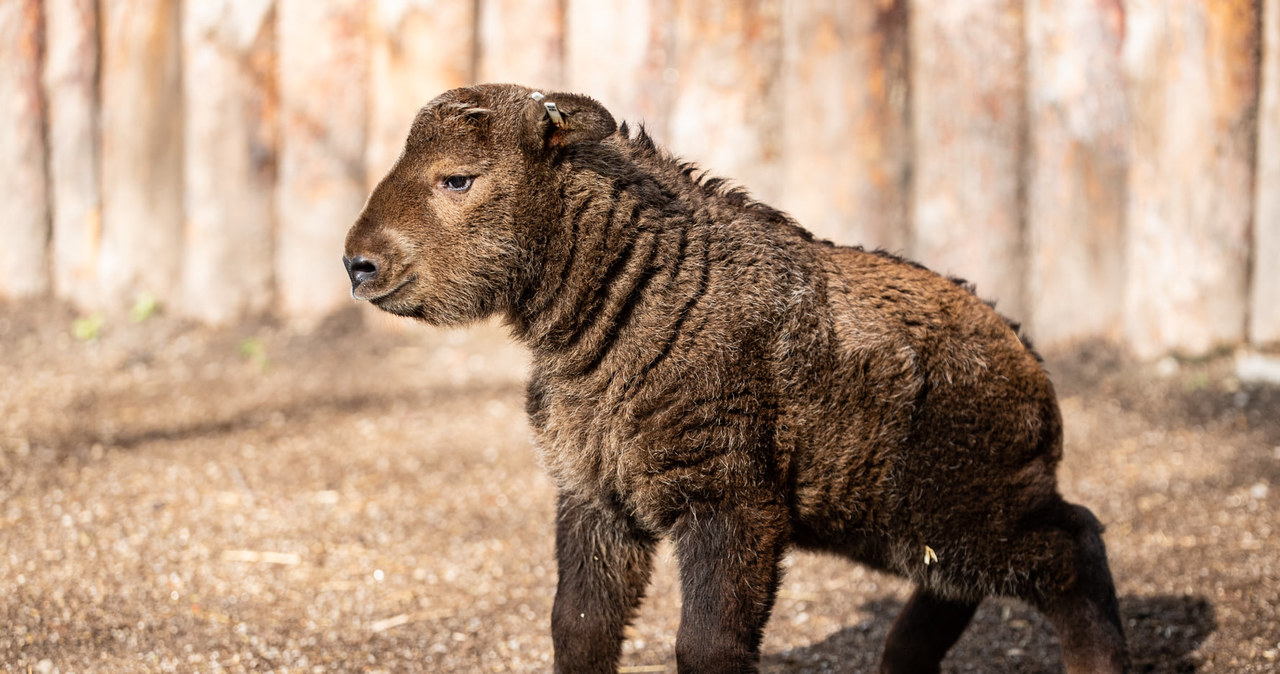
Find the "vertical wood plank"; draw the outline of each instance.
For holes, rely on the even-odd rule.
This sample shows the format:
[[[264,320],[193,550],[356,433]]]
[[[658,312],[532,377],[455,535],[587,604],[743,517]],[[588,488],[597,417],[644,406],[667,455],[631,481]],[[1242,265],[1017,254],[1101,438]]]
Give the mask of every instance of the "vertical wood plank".
[[[99,52],[99,24],[96,0],[47,0],[44,5],[46,57],[43,79],[47,108],[47,129],[52,216],[51,265],[54,290],[57,295],[81,307],[89,307],[99,299],[97,280],[101,224],[100,148],[98,92]]]
[[[1123,7],[1118,0],[1098,2],[1058,2],[1054,0],[1027,0],[1030,150],[1027,214],[1029,245],[1029,332],[1041,346],[1061,346],[1077,338],[1115,335],[1121,319],[1124,276],[1124,224],[1126,196],[1128,121],[1121,56],[1124,24]]]
[[[288,318],[304,322],[317,320],[329,311],[349,303],[349,285],[340,261],[345,233],[359,213],[366,196],[364,159],[367,125],[369,51],[366,28],[369,7],[364,0],[337,0],[321,3],[310,0],[279,0],[277,7],[280,79],[281,142],[277,208],[278,236],[275,259],[279,313]]]
[[[784,189],[777,205],[791,212],[807,229],[838,242],[902,252],[908,241],[908,182],[910,155],[907,61],[907,0],[855,3],[838,0],[822,0],[811,3],[788,3],[783,12],[784,53],[783,64],[782,128],[785,160]]]
[[[633,129],[642,122],[649,134],[657,138],[665,138],[671,98],[671,86],[663,77],[671,75],[671,41],[674,35],[670,20],[674,7],[673,0],[569,0],[566,12],[565,61],[567,88],[594,97],[606,106],[619,122],[627,121]]]
[[[182,273],[183,313],[211,324],[225,324],[247,313],[264,311],[271,302],[273,201],[276,155],[276,95],[274,81],[274,0],[185,0],[182,7],[185,131],[185,204],[186,222]]]
[[[40,83],[41,39],[41,3],[37,0],[11,0],[0,4],[0,73],[0,154],[0,271],[0,297],[24,297],[45,293],[49,287],[48,264],[49,214],[43,119],[44,106]]]
[[[370,133],[366,163],[368,168],[366,184],[370,190],[385,175],[401,152],[410,126],[418,110],[433,98],[447,90],[466,85],[473,79],[471,70],[475,45],[475,20],[474,3],[445,0],[375,0],[371,9],[371,93]]]
[[[779,0],[679,0],[676,4],[673,62],[674,97],[669,124],[669,146],[677,155],[692,160],[712,174],[726,177],[748,188],[755,198],[775,204],[781,193],[781,161],[783,141],[780,77],[782,54],[781,18],[782,4]]]
[[[478,80],[484,82],[509,82],[537,88],[560,89],[564,83],[563,51],[564,7],[563,0],[479,0],[479,19]]]
[[[1262,22],[1263,53],[1258,135],[1256,195],[1256,208],[1254,218],[1253,255],[1249,336],[1252,343],[1257,346],[1280,344],[1280,0],[1266,0]]]
[[[182,118],[178,3],[167,0],[132,0],[102,3],[102,173],[103,227],[99,276],[106,303],[122,304],[141,291],[148,291],[165,303],[177,300],[182,234]]]
[[[1249,226],[1252,207],[1254,119],[1257,99],[1257,11],[1253,0],[1128,0],[1124,55],[1133,119],[1133,143],[1129,179],[1128,234],[1125,309],[1126,338],[1137,355],[1150,358],[1170,350],[1189,354],[1203,354],[1219,346],[1236,344],[1244,338]]]
[[[982,298],[998,301],[1002,314],[1022,321],[1026,317],[1023,171],[1026,147],[1024,17],[1022,0],[979,0],[941,3],[911,0],[911,78],[914,156],[912,255],[939,272],[961,276],[975,283]]]

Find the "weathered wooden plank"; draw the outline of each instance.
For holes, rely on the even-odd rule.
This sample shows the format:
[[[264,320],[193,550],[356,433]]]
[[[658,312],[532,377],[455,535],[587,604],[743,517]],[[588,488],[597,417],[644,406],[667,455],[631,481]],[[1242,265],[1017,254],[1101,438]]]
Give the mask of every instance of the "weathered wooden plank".
[[[1133,118],[1127,218],[1128,235],[1125,310],[1126,336],[1135,353],[1148,358],[1170,351],[1201,355],[1219,346],[1237,344],[1244,338],[1250,219],[1253,204],[1254,115],[1256,111],[1258,27],[1256,5],[1252,0],[1128,0],[1124,59]]]
[[[812,3],[787,3],[783,13],[784,47],[782,89],[784,164],[783,191],[777,203],[818,235],[844,243],[903,252],[908,241],[910,134],[908,110],[907,40],[907,0],[855,3],[838,0],[822,0]]]
[[[447,90],[468,84],[473,78],[475,3],[462,3],[445,0],[376,0],[371,9],[371,103],[370,134],[367,153],[367,185],[370,189],[384,176],[401,152],[410,125],[417,111],[434,97]]]
[[[783,120],[779,78],[782,60],[782,3],[778,0],[679,0],[676,5],[672,71],[667,79],[672,82],[674,93],[669,121],[668,144],[678,155],[694,160],[713,175],[725,176],[748,188],[755,197],[767,202],[776,202],[781,195]]]
[[[606,106],[619,122],[628,121],[633,129],[641,122],[654,137],[665,138],[667,117],[671,101],[670,88],[663,77],[672,74],[670,45],[674,32],[669,19],[674,10],[674,0],[569,0],[566,11],[565,66],[568,89],[593,96]]]
[[[1253,256],[1249,334],[1252,344],[1259,346],[1280,344],[1280,0],[1266,0],[1262,22],[1263,55],[1258,137],[1256,195],[1256,208],[1254,217]]]
[[[224,324],[246,314],[265,310],[271,302],[272,267],[273,195],[277,147],[274,36],[274,0],[185,0],[182,9],[184,76],[185,155],[184,172],[186,222],[182,274],[182,312],[211,324]]]
[[[46,158],[43,124],[44,106],[40,83],[41,41],[41,3],[37,0],[11,0],[0,4],[0,72],[0,99],[5,114],[0,115],[0,270],[0,297],[19,297],[36,295],[46,292],[49,286],[48,266],[49,210],[45,168]]]
[[[99,279],[106,303],[121,305],[140,292],[150,292],[162,302],[176,301],[182,245],[182,97],[180,63],[180,35],[178,3],[168,0],[137,0],[102,3],[101,137],[102,141],[102,231]]]
[[[286,317],[304,322],[318,319],[326,313],[349,302],[349,285],[340,262],[345,233],[360,211],[366,196],[364,156],[367,128],[369,50],[366,27],[368,7],[364,0],[336,0],[322,4],[309,0],[278,0],[277,38],[279,46],[280,79],[281,141],[277,203],[276,283],[279,311]]]
[[[1124,10],[1118,0],[1099,2],[1059,2],[1055,0],[1028,0],[1027,7],[1028,61],[1028,107],[1030,135],[1029,183],[1027,187],[1027,221],[1029,244],[1029,332],[1041,346],[1062,346],[1080,337],[1116,336],[1123,306],[1124,258],[1128,122],[1121,54]]]
[[[52,211],[51,268],[55,294],[81,307],[92,306],[99,298],[97,279],[101,221],[100,151],[98,90],[99,53],[97,1],[93,0],[47,0],[44,5],[46,55],[43,78],[47,109],[46,121],[49,157],[49,182]]]
[[[914,151],[913,222],[911,253],[940,272],[961,276],[975,283],[980,296],[999,302],[1001,313],[1020,320],[1026,317],[1023,170],[1026,146],[1024,23],[1023,0],[979,0],[941,3],[911,0],[911,79]]]
[[[564,5],[562,0],[479,0],[479,19],[478,80],[484,82],[508,82],[549,89],[560,89],[564,83]]]

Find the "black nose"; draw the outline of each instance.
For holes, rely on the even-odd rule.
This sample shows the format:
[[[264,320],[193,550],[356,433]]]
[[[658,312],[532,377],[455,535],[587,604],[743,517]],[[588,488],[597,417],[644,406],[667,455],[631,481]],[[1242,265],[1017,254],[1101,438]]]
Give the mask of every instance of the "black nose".
[[[348,258],[344,256],[343,261],[351,281],[353,291],[363,283],[374,280],[377,276],[378,266],[376,262],[362,256],[357,256],[353,258]]]

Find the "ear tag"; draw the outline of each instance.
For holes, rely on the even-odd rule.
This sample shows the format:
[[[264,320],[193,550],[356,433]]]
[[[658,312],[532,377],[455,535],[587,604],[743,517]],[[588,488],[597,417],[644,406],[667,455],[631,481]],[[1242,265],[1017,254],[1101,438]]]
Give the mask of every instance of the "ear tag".
[[[542,103],[553,123],[556,127],[564,128],[566,124],[563,114],[559,110],[554,102],[545,101],[545,96],[540,92],[536,91],[530,94],[530,98],[539,103]]]
[[[544,105],[548,114],[555,125],[562,128],[566,125],[562,115],[554,102],[545,102]]]

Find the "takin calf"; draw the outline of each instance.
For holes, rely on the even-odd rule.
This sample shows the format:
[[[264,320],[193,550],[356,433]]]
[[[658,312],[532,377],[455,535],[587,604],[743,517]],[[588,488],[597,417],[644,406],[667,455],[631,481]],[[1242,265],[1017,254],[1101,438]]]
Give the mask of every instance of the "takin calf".
[[[780,563],[790,547],[834,553],[911,580],[918,586],[889,633],[880,668],[886,672],[934,672],[985,596],[1012,596],[1038,607],[1056,627],[1068,672],[1118,672],[1126,665],[1126,647],[1099,523],[1087,509],[1063,501],[1054,476],[1062,452],[1062,425],[1054,391],[1038,359],[1010,325],[966,286],[892,255],[817,241],[788,216],[679,162],[584,95],[539,93],[516,85],[483,85],[446,92],[418,112],[400,159],[375,189],[346,239],[344,257],[355,298],[432,325],[459,325],[497,314],[533,353],[526,405],[543,463],[559,489],[556,537],[558,584],[551,621],[557,672],[614,672],[626,627],[644,596],[658,539],[672,538],[679,563],[683,601],[675,651],[680,672],[748,672],[757,670],[762,634],[780,583]]]

